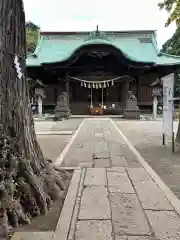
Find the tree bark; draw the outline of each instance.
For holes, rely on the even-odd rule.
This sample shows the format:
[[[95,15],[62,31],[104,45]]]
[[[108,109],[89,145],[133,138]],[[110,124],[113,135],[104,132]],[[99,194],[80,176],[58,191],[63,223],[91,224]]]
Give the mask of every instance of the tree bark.
[[[58,175],[53,169],[50,162],[45,160],[39,145],[37,141],[34,126],[33,118],[30,105],[29,96],[28,85],[26,77],[26,68],[25,66],[26,52],[25,18],[22,0],[0,0],[0,228],[0,232],[7,233],[9,226],[18,227],[19,223],[29,223],[31,217],[47,212],[53,201],[61,197],[64,189],[63,178]],[[21,64],[23,76],[20,80],[17,75],[14,65],[14,60],[16,54]]]

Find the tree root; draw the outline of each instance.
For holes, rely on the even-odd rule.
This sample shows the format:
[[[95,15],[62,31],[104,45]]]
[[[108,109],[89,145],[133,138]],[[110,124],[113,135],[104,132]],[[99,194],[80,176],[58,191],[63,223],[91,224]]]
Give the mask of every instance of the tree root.
[[[35,174],[33,170],[32,161],[19,154],[23,151],[18,150],[19,147],[13,138],[10,138],[1,136],[0,141],[0,232],[2,232],[4,237],[6,236],[9,231],[9,228],[13,227],[17,228],[21,224],[29,224],[32,217],[37,216],[41,214],[46,214],[48,210],[52,205],[53,201],[63,198],[66,187],[64,181],[68,178],[68,174],[64,171],[58,172],[54,170],[50,161],[44,161],[44,166],[42,166],[41,173],[40,175]]]

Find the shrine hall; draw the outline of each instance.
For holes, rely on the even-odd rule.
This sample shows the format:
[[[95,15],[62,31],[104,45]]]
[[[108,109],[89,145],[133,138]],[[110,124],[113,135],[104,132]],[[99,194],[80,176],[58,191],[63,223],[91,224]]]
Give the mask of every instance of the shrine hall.
[[[53,113],[57,103],[57,98],[64,92],[66,93],[67,101],[71,114],[79,115],[92,114],[108,114],[125,115],[129,111],[152,111],[153,99],[153,93],[152,84],[166,75],[177,71],[180,66],[180,57],[161,53],[157,46],[156,35],[156,31],[99,31],[98,26],[95,32],[40,32],[38,43],[35,52],[27,57],[27,76],[36,82],[40,82],[44,90],[44,96],[42,100],[42,109],[43,113],[49,112]],[[32,101],[36,101],[33,94]],[[128,104],[128,101],[135,102]],[[161,95],[159,89],[159,96]]]

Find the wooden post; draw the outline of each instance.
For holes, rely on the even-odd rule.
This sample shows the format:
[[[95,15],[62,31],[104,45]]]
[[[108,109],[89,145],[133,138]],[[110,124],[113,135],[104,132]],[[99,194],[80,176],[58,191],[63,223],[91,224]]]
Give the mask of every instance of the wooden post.
[[[126,103],[128,99],[129,83],[129,79],[126,79],[124,83],[124,108],[126,108]]]
[[[139,100],[139,76],[136,81],[136,93],[137,103]]]
[[[104,105],[104,89],[102,85],[102,109]]]
[[[91,108],[93,108],[92,99],[93,95],[92,97],[92,83],[91,86]]]

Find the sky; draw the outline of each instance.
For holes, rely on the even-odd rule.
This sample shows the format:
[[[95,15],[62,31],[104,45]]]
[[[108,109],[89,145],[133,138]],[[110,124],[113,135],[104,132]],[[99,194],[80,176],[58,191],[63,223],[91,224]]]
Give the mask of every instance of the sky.
[[[90,1],[81,0],[24,0],[26,19],[26,21],[32,21],[36,24],[39,25],[42,31],[95,31],[98,24],[100,30],[104,31],[107,30],[113,31],[130,30],[157,30],[157,38],[158,46],[161,47],[164,42],[172,36],[176,28],[175,24],[171,24],[168,28],[164,27],[166,21],[168,17],[167,11],[159,11],[157,4],[159,0],[88,0]]]

